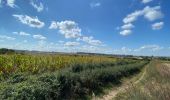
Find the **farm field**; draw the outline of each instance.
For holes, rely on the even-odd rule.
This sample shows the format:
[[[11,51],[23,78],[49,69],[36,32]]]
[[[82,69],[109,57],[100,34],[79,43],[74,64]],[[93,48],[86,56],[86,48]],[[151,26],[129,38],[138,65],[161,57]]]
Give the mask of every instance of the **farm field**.
[[[170,33],[169,35],[170,29],[170,14],[169,12],[170,0],[0,0],[0,100],[170,100]]]
[[[146,60],[140,60],[132,58],[119,58],[108,56],[73,55],[60,55],[40,54],[34,55],[22,54],[13,54],[9,55],[0,55],[0,99],[5,99],[9,100],[14,99],[19,100],[17,99],[26,100],[57,100],[64,100],[87,99],[91,99],[93,95],[97,95],[101,94],[106,87],[110,84],[115,86],[121,84],[121,79],[127,77],[134,75],[140,72],[143,67],[150,61]]]

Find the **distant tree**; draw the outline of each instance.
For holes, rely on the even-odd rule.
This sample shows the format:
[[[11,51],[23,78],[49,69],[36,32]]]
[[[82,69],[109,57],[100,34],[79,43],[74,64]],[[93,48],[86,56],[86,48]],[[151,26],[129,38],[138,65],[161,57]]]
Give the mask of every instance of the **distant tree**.
[[[0,49],[0,54],[11,54],[15,53],[15,50],[3,48]]]

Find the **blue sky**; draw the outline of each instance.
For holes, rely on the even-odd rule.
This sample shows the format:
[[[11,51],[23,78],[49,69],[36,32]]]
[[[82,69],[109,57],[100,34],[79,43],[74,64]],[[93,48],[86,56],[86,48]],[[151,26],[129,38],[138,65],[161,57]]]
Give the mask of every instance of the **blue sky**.
[[[170,27],[169,17],[170,19],[169,7],[170,1],[166,0],[0,0],[0,48],[6,48],[26,50],[52,51],[63,52],[94,52],[98,53],[121,54],[145,55],[166,56],[170,56]]]

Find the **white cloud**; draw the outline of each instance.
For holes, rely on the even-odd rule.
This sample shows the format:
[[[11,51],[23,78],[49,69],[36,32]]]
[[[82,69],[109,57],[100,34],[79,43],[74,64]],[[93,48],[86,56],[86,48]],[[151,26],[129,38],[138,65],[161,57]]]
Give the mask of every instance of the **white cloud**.
[[[160,6],[150,7],[149,6],[145,7],[143,10],[139,10],[132,13],[126,16],[123,20],[124,23],[131,23],[137,20],[139,18],[137,17],[143,16],[150,21],[153,21],[157,19],[163,18],[163,13],[160,11],[161,7]]]
[[[122,47],[121,50],[127,52],[128,51],[132,51],[132,50],[126,47]]]
[[[24,36],[30,36],[30,34],[25,32],[21,32],[23,31],[19,32],[13,32],[14,34]]]
[[[38,11],[36,12],[39,12],[43,11],[44,7],[42,3],[40,2],[38,6],[33,0],[29,3]]]
[[[91,3],[90,2],[90,7],[93,8],[101,6],[101,3],[99,2],[93,3],[95,2]]]
[[[130,30],[124,30],[120,32],[121,35],[126,36],[131,34],[133,32]]]
[[[0,7],[4,5],[8,6],[12,8],[15,8],[16,7],[15,2],[15,0],[0,0]]]
[[[40,21],[38,18],[39,17],[32,17],[25,15],[18,15],[14,14],[13,17],[17,18],[20,22],[31,27],[37,28],[41,28],[44,27],[45,23]]]
[[[95,40],[92,36],[88,37],[84,36],[83,37],[76,39],[79,41],[80,40],[85,42],[91,45],[101,45],[103,43],[99,40]]]
[[[106,53],[110,52],[110,49],[106,47],[99,46],[87,45],[81,45],[83,46],[78,46],[77,51],[80,52],[94,53]]]
[[[67,42],[63,45],[71,47],[76,46],[77,46],[81,43],[77,42]]]
[[[154,30],[158,30],[162,29],[162,28],[164,24],[164,22],[157,22],[159,23],[154,23],[152,26],[153,31]]]
[[[145,4],[150,2],[154,0],[142,0],[142,4],[143,2]]]
[[[77,40],[77,41],[81,41],[80,40],[89,44],[94,45],[99,45],[103,43],[99,40],[95,40],[91,35],[90,37],[84,36],[82,35],[81,30],[76,22],[67,20],[66,21],[56,22],[57,21],[52,21],[50,27],[49,25],[49,29],[58,29],[61,34],[65,36],[65,38],[73,38]]]
[[[125,30],[134,28],[134,25],[130,23],[123,25],[121,28]]]
[[[57,52],[73,52],[71,53],[81,52],[102,53],[108,52],[108,48],[102,46],[98,46],[86,45],[84,44],[80,45],[80,42],[74,41],[67,42],[61,41],[61,43],[59,43],[59,40],[56,44],[55,42],[52,43],[45,40],[37,40],[35,44],[31,44],[26,40],[27,41],[23,40],[25,41],[21,41],[18,43],[14,43],[13,45],[9,45],[2,43],[1,42],[0,47],[7,47],[13,49],[28,50],[44,51]]]
[[[133,49],[131,49],[127,47],[123,46],[122,48],[116,49],[112,49],[111,52],[113,54],[118,54],[119,56],[119,54],[123,55],[127,54],[125,55],[129,55],[133,53]]]
[[[58,27],[58,23],[56,21],[52,21],[50,27],[49,25],[49,29],[57,29]]]
[[[87,43],[90,43],[88,44],[95,45],[101,45],[103,43],[99,40],[95,40],[93,39]]]
[[[58,22],[52,21],[52,22],[49,28],[50,29],[59,29],[59,31],[63,36],[64,34],[65,38],[77,38],[81,37],[81,29],[79,28],[77,23],[73,21],[67,20],[65,21]]]
[[[7,6],[14,8],[16,5],[15,4],[15,0],[7,0],[6,3],[7,1]]]
[[[148,50],[151,51],[157,51],[163,49],[163,47],[161,47],[158,45],[145,45],[143,46],[138,49],[137,49],[133,51],[137,51]]]
[[[13,40],[17,39],[15,38],[4,35],[0,35],[0,39]]]
[[[122,47],[121,50],[121,52],[125,53],[130,52],[133,50],[126,47]]]
[[[48,39],[47,38],[39,34],[35,35],[33,35],[34,40],[35,39],[42,40]]]
[[[95,46],[91,46],[91,45],[83,45],[80,49],[81,52],[89,52],[89,53],[96,53],[99,52],[99,50],[101,50],[101,48]],[[87,49],[87,48],[89,48]],[[100,51],[101,52],[101,51]]]
[[[19,35],[24,36],[30,36],[30,34],[25,32],[20,32]]]
[[[159,6],[152,7],[146,6],[148,7],[145,7],[143,11],[144,13],[144,17],[150,21],[152,21],[163,18],[164,15],[163,14],[160,10],[162,8]]]
[[[134,25],[132,23],[136,21],[138,18],[142,16],[149,21],[154,21],[158,19],[160,19],[164,17],[163,13],[161,11],[161,7],[159,6],[151,7],[147,6],[142,10],[138,10],[132,13],[127,15],[123,20],[124,24],[121,28],[122,29],[123,29],[120,33],[120,34],[126,36],[124,35],[128,35],[132,33],[132,31],[130,29],[134,28]]]
[[[132,23],[132,22],[136,21],[139,16],[143,15],[143,11],[139,10],[137,11],[136,11],[126,16],[123,20],[124,23]]]

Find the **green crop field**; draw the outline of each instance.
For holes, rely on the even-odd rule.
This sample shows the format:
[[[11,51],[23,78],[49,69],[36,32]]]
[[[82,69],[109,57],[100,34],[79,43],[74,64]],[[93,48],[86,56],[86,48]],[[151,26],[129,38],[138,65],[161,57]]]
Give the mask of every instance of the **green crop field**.
[[[54,55],[46,54],[28,55],[13,54],[9,55],[0,55],[0,99],[7,99],[11,100],[14,99],[19,100],[17,99],[28,100],[44,100],[48,99],[52,100],[73,99],[90,99],[93,94],[102,93],[102,89],[108,84],[112,84],[115,85],[120,84],[120,80],[124,77],[127,77],[139,72],[148,62],[147,60],[141,60],[126,58],[120,58],[105,56],[96,56],[74,55]]]

